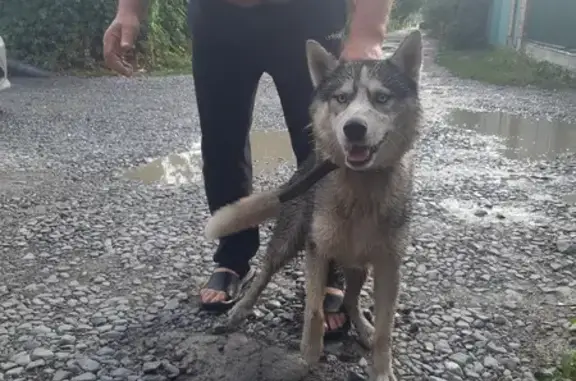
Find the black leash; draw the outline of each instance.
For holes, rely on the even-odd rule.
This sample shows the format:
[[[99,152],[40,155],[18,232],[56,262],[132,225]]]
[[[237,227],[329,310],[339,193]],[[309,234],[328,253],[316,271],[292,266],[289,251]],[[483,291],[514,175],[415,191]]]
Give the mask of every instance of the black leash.
[[[300,180],[290,185],[279,194],[278,198],[281,204],[291,200],[292,200],[306,192],[315,184],[332,171],[338,168],[338,166],[329,160],[325,160],[317,166],[316,166]]]

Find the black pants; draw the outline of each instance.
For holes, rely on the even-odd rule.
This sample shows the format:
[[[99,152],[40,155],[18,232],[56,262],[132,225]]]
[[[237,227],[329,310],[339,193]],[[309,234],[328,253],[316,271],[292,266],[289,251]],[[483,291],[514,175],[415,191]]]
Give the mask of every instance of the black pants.
[[[213,212],[223,206],[251,193],[252,189],[252,168],[249,141],[249,131],[251,124],[256,91],[262,75],[267,72],[273,79],[280,98],[294,153],[299,165],[312,150],[311,138],[305,128],[310,122],[308,111],[313,90],[306,62],[305,43],[306,39],[315,39],[337,56],[340,52],[341,38],[338,33],[343,30],[346,20],[346,0],[295,0],[282,4],[269,4],[246,8],[230,5],[221,0],[189,0],[189,22],[193,39],[192,66],[202,137],[201,146],[205,187],[209,208]],[[213,261],[242,275],[249,271],[249,262],[259,248],[259,233],[257,228],[240,232],[221,239]]]

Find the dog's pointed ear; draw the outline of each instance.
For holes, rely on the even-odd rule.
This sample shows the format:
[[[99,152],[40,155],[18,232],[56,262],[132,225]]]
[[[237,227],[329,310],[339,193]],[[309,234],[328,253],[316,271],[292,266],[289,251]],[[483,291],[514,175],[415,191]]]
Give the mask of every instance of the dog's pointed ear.
[[[405,38],[395,52],[390,58],[390,61],[397,65],[402,71],[417,82],[419,79],[422,62],[422,36],[420,30],[414,30]]]
[[[319,43],[314,40],[306,40],[306,52],[308,67],[313,85],[315,87],[333,70],[338,66],[338,60]]]

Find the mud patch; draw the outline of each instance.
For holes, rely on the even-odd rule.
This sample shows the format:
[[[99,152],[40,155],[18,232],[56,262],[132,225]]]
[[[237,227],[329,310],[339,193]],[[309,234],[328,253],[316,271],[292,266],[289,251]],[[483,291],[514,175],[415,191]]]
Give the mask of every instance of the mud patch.
[[[130,179],[139,180],[147,184],[157,183],[167,185],[181,185],[189,183],[198,183],[202,181],[202,162],[199,142],[196,142],[189,151],[175,153],[162,157],[149,159],[146,164],[126,171],[125,175]],[[264,172],[272,172],[281,165],[287,163],[295,163],[288,132],[282,131],[253,131],[250,136],[250,141],[254,175],[258,175]]]
[[[563,153],[576,153],[576,125],[559,121],[551,121],[543,119],[529,119],[500,112],[479,112],[458,109],[451,112],[446,120],[449,125],[475,131],[485,135],[502,137],[506,146],[502,151],[505,156],[511,159],[552,159]]]
[[[476,203],[472,201],[460,200],[452,198],[448,198],[440,202],[440,206],[453,215],[466,222],[472,224],[503,223],[505,224],[514,223],[530,225],[536,224],[541,224],[547,221],[546,217],[542,215],[521,207],[513,206],[495,206],[489,209],[479,207]]]
[[[183,359],[179,368],[184,369],[186,374],[177,378],[178,381],[210,381],[214,380],[223,381],[301,381],[308,373],[309,369],[297,353],[291,353],[282,348],[269,346],[240,334],[233,334],[229,337],[202,335],[192,336],[180,344],[176,349],[177,354]]]

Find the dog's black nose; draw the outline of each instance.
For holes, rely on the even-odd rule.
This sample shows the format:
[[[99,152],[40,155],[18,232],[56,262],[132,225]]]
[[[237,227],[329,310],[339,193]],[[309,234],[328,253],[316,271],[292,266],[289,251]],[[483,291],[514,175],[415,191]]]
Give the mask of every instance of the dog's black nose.
[[[349,121],[344,125],[343,130],[346,137],[349,141],[360,141],[364,139],[367,131],[367,128],[365,124],[359,121]]]

